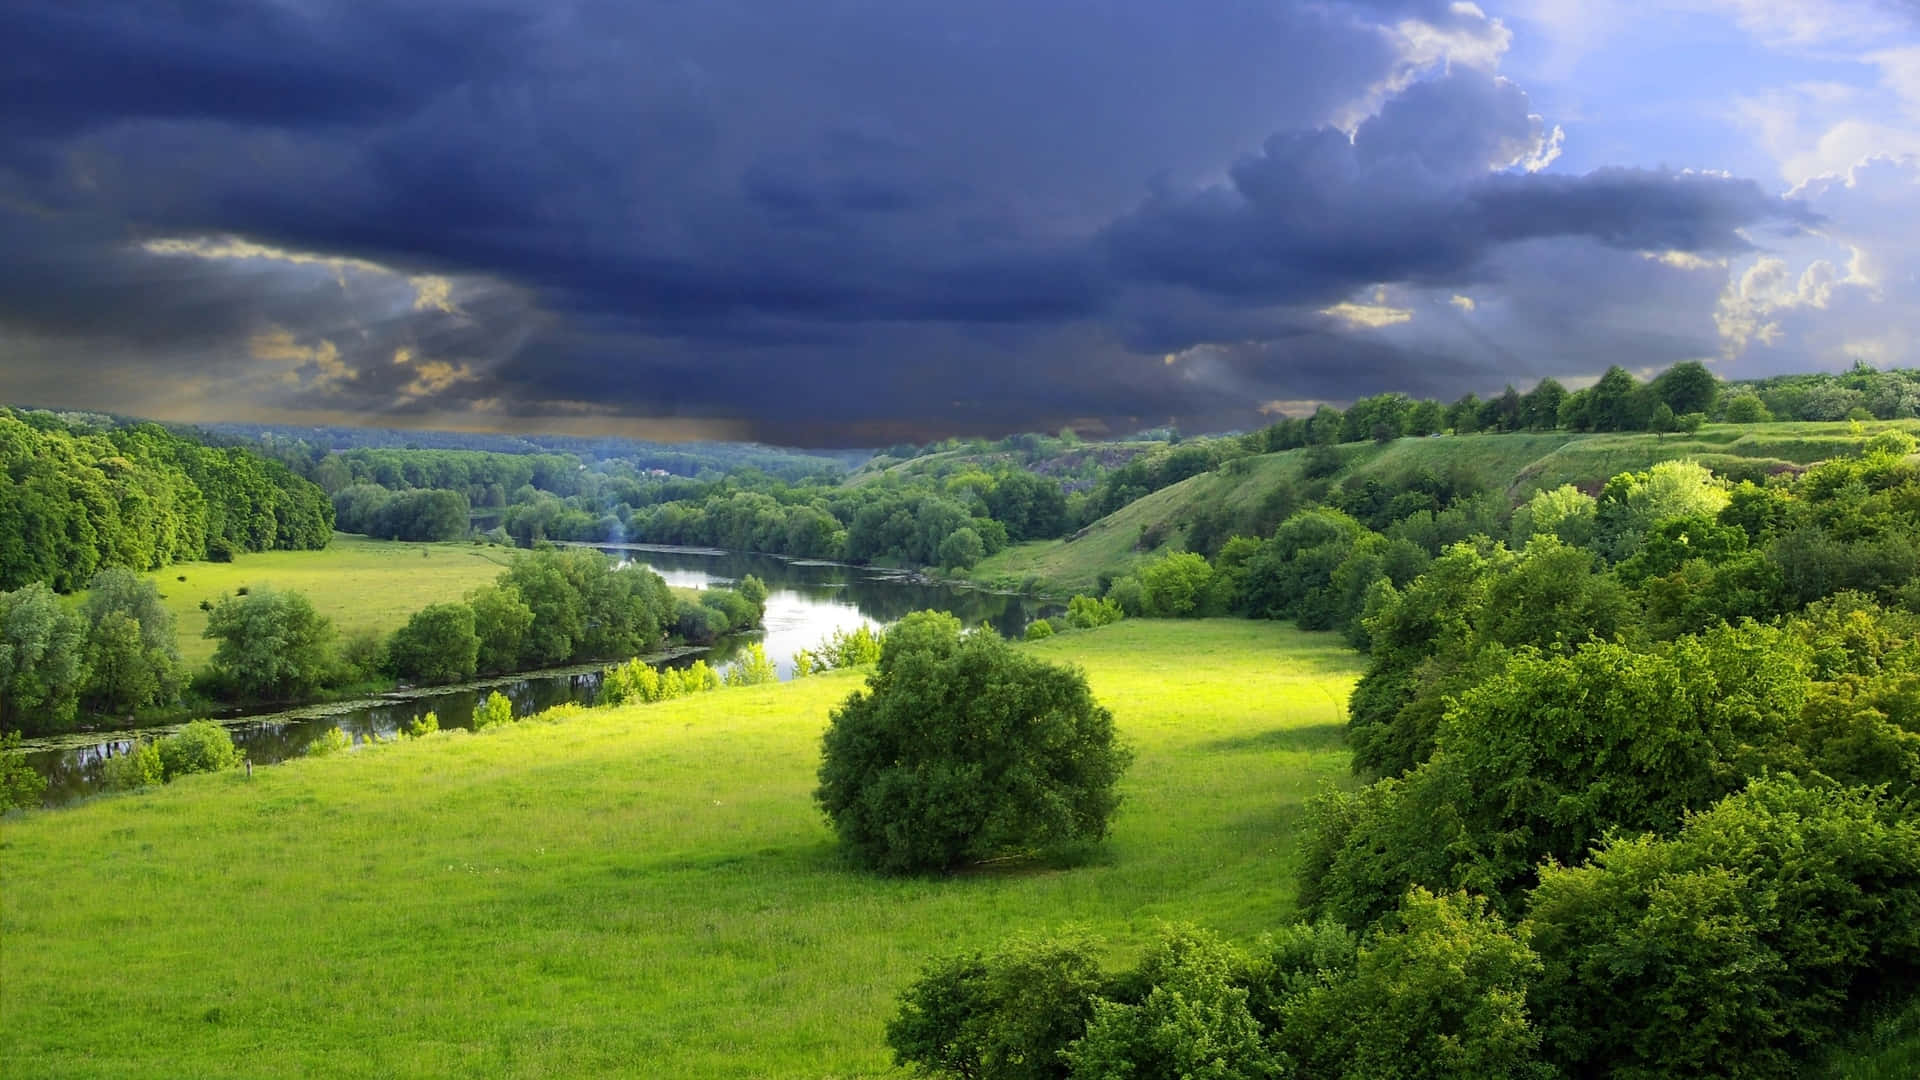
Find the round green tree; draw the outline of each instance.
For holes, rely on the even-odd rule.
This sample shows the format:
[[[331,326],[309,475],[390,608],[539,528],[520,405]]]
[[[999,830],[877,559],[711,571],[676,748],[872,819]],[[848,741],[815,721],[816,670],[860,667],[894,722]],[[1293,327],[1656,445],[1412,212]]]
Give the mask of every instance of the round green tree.
[[[838,837],[859,862],[890,873],[933,870],[1102,839],[1119,800],[1114,788],[1131,755],[1114,741],[1112,715],[1094,700],[1081,672],[1035,659],[990,633],[962,634],[959,621],[950,615],[925,611],[908,616],[887,632],[876,672],[829,718],[816,797]]]
[[[474,609],[459,603],[441,603],[429,606],[415,613],[405,625],[393,633],[388,644],[389,662],[399,677],[421,684],[442,684],[462,681],[475,675],[481,642],[477,635]]]

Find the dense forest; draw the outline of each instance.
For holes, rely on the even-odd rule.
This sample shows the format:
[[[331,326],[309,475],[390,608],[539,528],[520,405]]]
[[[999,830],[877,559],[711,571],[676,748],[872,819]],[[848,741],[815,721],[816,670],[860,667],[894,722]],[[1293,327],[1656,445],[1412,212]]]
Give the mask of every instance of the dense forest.
[[[11,590],[37,581],[64,593],[81,587],[102,567],[118,566],[147,571],[179,560],[230,559],[235,553],[325,547],[331,536],[335,514],[323,491],[278,463],[242,447],[214,448],[151,423],[102,428],[70,424],[54,414],[0,408],[0,470],[8,481],[0,486],[0,589]]]

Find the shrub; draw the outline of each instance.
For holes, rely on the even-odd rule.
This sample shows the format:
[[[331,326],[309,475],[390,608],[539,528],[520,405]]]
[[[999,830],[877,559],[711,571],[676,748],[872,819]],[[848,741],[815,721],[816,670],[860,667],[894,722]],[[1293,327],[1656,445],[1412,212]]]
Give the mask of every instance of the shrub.
[[[305,755],[311,757],[323,757],[351,750],[353,743],[352,737],[338,727],[330,727],[306,747]]]
[[[973,528],[964,526],[948,534],[938,545],[937,556],[940,567],[951,570],[967,570],[977,564],[986,555],[986,545],[979,532]]]
[[[1147,610],[1146,593],[1139,579],[1133,575],[1125,575],[1113,581],[1107,588],[1105,598],[1106,602],[1113,604],[1127,616],[1143,616]]]
[[[976,952],[934,960],[902,995],[899,1015],[887,1024],[886,1036],[898,1063],[930,1072],[986,1080],[1040,1080],[1067,1076],[1067,1065],[1060,1052],[1083,1032],[1103,982],[1092,946],[1079,937],[1057,939],[1015,938],[990,953]]]
[[[744,648],[741,656],[735,660],[724,676],[725,686],[749,686],[777,682],[777,668],[767,657],[763,646],[758,643],[750,643]]]
[[[406,624],[392,634],[388,646],[389,662],[396,674],[403,679],[430,685],[464,681],[475,674],[480,646],[473,610],[464,603],[442,603],[429,606],[415,613]]]
[[[610,667],[604,670],[596,705],[615,706],[630,703],[642,703],[662,700],[660,670],[636,658],[622,664]]]
[[[131,790],[162,783],[166,777],[158,746],[155,742],[143,740],[116,757],[110,758],[103,764],[103,777],[106,787],[112,790]]]
[[[1904,457],[1914,454],[1919,443],[1911,433],[1897,429],[1890,429],[1878,433],[1869,440],[1862,451],[1862,456],[1877,456],[1888,455],[1896,457]]]
[[[1306,1076],[1361,1080],[1387,1076],[1403,1080],[1547,1080],[1556,1074],[1539,1060],[1540,1032],[1529,1022],[1526,993],[1541,964],[1530,947],[1479,900],[1462,894],[1440,897],[1415,888],[1405,897],[1392,924],[1366,941],[1353,957],[1351,970],[1312,982],[1280,1006],[1280,1041]]]
[[[1095,1002],[1085,1035],[1066,1050],[1074,1078],[1205,1077],[1209,1080],[1263,1080],[1280,1074],[1280,1065],[1251,1011],[1249,990],[1242,984],[1246,963],[1243,955],[1211,935],[1185,928],[1169,932],[1147,955],[1133,979],[1149,987],[1137,1004],[1102,998]]]
[[[1026,627],[1023,638],[1028,641],[1038,641],[1052,636],[1055,632],[1050,622],[1044,619],[1037,619]]]
[[[754,607],[759,616],[764,616],[769,591],[765,583],[756,576],[749,574],[742,577],[735,587],[735,591],[750,604]],[[756,623],[760,620],[756,617]]]
[[[1083,595],[1075,595],[1069,600],[1067,620],[1075,629],[1090,629],[1120,621],[1125,613],[1116,601]]]
[[[877,633],[869,626],[863,624],[848,630],[836,630],[822,645],[819,651],[821,655],[829,659],[832,667],[842,669],[874,664],[880,660],[883,634]]]
[[[816,796],[838,837],[856,859],[872,868],[893,872],[928,870],[1103,838],[1119,798],[1113,789],[1131,756],[1114,743],[1111,714],[1094,701],[1082,674],[1016,651],[994,634],[963,635],[957,618],[923,611],[907,617],[888,632],[876,674],[829,716]]]
[[[1729,423],[1746,424],[1770,422],[1775,418],[1758,396],[1750,393],[1743,393],[1725,400],[1725,418]]]
[[[1142,590],[1143,613],[1151,616],[1168,618],[1189,617],[1205,613],[1204,608],[1210,597],[1213,570],[1204,557],[1190,552],[1172,552],[1153,562],[1141,567],[1136,574]]]
[[[362,628],[341,636],[336,652],[336,670],[332,681],[341,685],[370,682],[379,679],[388,668],[387,641],[376,629]]]
[[[423,716],[416,716],[401,730],[406,737],[418,738],[436,732],[440,730],[439,719],[435,711],[430,710]]]
[[[38,805],[46,786],[46,781],[36,773],[26,761],[19,732],[10,732],[0,737],[0,812],[16,807],[32,807]]]
[[[504,695],[496,691],[490,693],[475,709],[472,720],[472,727],[477,731],[490,726],[509,723],[514,719],[512,702]]]
[[[169,783],[180,776],[192,773],[215,772],[239,765],[240,756],[229,731],[224,727],[211,721],[199,720],[188,724],[180,731],[159,741],[158,746],[165,781]]]
[[[1649,836],[1615,838],[1581,868],[1547,867],[1533,896],[1529,924],[1546,969],[1534,994],[1551,1054],[1578,1076],[1602,1062],[1616,1078],[1798,1076],[1797,1062],[1876,992],[1906,985],[1920,972],[1920,824],[1879,793],[1806,787],[1792,778],[1763,779],[1691,819],[1670,840]]]
[[[802,678],[826,669],[825,663],[810,650],[802,648],[796,650],[793,656],[794,672],[794,678]]]

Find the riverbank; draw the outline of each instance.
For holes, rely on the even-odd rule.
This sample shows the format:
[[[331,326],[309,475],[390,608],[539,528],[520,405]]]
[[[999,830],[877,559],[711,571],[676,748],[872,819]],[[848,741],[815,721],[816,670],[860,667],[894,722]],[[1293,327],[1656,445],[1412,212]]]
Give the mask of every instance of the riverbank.
[[[932,609],[951,612],[970,625],[986,625],[1007,636],[1019,637],[1032,619],[1055,614],[1059,607],[1033,599],[927,582],[887,570],[699,549],[628,545],[608,553],[643,564],[668,581],[670,589],[687,596],[754,574],[770,585],[761,632],[725,638],[713,646],[665,650],[646,658],[655,663],[689,663],[698,658],[723,669],[737,650],[752,641],[760,644],[782,679],[791,677],[795,652],[814,648],[834,632],[890,622],[913,610]],[[387,735],[432,708],[446,727],[463,727],[481,694],[463,687],[426,687],[400,693],[336,695],[336,700],[246,715],[233,710],[214,710],[258,764],[300,755],[309,744],[336,728],[358,740]],[[107,755],[121,752],[135,735],[156,733],[207,713],[180,713],[158,728],[134,730],[113,727],[78,738],[62,735],[30,740],[29,764],[49,781],[47,805],[57,805],[89,793],[99,782]],[[502,690],[522,714],[569,702],[592,703],[602,663],[498,677],[472,685]]]
[[[0,1073],[47,1075],[602,1075],[635,1070],[681,1077],[873,1075],[891,1066],[881,1031],[897,992],[930,956],[1073,922],[1130,951],[1151,937],[1161,919],[1194,920],[1246,940],[1292,916],[1297,823],[1305,800],[1323,783],[1348,783],[1339,719],[1359,660],[1335,638],[1268,623],[1131,622],[1021,646],[1049,659],[1080,664],[1136,755],[1111,841],[1081,867],[1029,866],[931,879],[880,879],[843,866],[810,796],[827,711],[861,683],[858,671],[604,711],[475,736],[446,735],[242,773],[189,777],[169,787],[0,822],[0,933],[8,943],[0,973]]]

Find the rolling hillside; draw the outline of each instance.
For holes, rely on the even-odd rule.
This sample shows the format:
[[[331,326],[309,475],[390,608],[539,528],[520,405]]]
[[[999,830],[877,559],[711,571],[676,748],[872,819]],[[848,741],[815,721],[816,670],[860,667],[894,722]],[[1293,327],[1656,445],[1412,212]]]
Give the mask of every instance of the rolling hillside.
[[[1385,444],[1349,444],[1338,447],[1340,470],[1323,479],[1327,487],[1350,481],[1387,480],[1426,469],[1440,476],[1457,469],[1472,472],[1517,504],[1538,492],[1569,483],[1594,493],[1611,476],[1675,458],[1692,458],[1718,471],[1753,475],[1790,470],[1858,450],[1874,433],[1891,428],[1920,432],[1920,421],[1709,425],[1693,435],[1532,433],[1404,438]],[[1308,493],[1307,449],[1244,458],[1154,492],[1089,525],[1072,538],[1019,544],[982,561],[969,576],[985,585],[1063,593],[1092,591],[1102,573],[1118,574],[1155,553],[1184,545],[1186,525],[1204,508],[1251,509],[1284,485]],[[1160,534],[1161,542],[1146,551],[1139,546],[1142,534]]]

